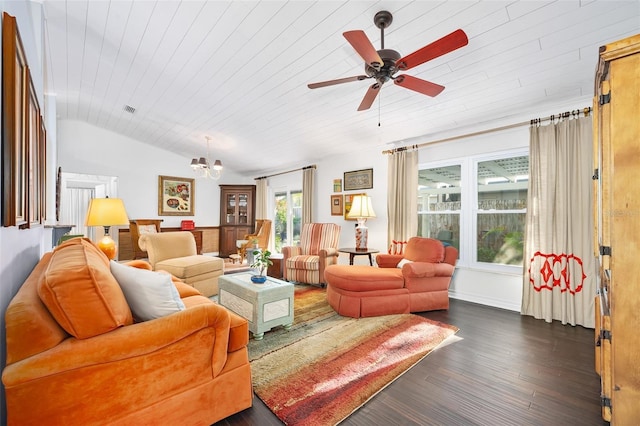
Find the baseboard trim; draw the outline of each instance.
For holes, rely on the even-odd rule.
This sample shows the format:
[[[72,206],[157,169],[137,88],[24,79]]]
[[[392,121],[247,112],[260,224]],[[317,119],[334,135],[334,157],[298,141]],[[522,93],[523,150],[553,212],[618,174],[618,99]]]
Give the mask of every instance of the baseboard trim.
[[[454,291],[450,291],[449,296],[454,299],[461,300],[484,305],[498,308],[513,311],[520,312],[520,305],[512,302],[501,299],[482,296],[475,294],[463,293]]]

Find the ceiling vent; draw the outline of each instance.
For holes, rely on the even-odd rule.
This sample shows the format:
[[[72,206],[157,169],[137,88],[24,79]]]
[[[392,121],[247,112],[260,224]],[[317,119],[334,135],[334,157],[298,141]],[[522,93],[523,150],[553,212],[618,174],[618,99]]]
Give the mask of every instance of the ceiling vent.
[[[132,114],[134,113],[136,109],[134,107],[127,105],[125,105],[123,109],[124,109],[124,111],[129,113]]]

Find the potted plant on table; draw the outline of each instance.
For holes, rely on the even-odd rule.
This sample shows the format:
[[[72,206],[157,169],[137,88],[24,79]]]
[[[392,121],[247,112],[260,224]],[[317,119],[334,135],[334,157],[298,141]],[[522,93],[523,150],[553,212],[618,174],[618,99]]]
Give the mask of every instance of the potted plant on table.
[[[270,258],[271,254],[270,251],[265,249],[266,250],[254,250],[252,254],[253,254],[253,262],[250,266],[258,270],[258,275],[253,275],[251,278],[252,282],[257,283],[264,283],[266,280],[266,276],[267,268],[273,264]]]

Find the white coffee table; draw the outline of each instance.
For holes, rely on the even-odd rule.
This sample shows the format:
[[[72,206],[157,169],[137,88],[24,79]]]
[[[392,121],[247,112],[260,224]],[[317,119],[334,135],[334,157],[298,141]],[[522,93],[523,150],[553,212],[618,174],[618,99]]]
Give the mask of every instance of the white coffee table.
[[[271,277],[267,277],[267,281],[262,284],[253,283],[250,278],[254,273],[245,272],[219,276],[219,303],[239,315],[248,320],[250,330],[256,340],[262,339],[265,332],[277,326],[284,326],[285,329],[289,329],[293,323],[294,295],[294,288],[293,284]]]

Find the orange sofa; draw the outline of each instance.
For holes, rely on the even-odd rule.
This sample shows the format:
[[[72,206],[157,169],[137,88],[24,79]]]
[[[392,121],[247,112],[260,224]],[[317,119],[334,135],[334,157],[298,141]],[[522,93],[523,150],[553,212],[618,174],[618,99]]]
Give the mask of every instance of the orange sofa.
[[[329,303],[338,314],[354,318],[447,309],[449,305],[448,289],[455,268],[458,252],[454,246],[444,246],[441,241],[429,238],[413,237],[407,242],[404,254],[379,254],[376,258],[378,267],[371,266],[335,265],[328,266],[325,271],[327,286],[326,296]]]
[[[90,425],[95,424],[126,425],[173,424],[208,425],[251,406],[253,394],[247,348],[248,340],[248,324],[245,320],[213,302],[188,285],[173,279],[175,288],[171,286],[171,276],[167,284],[181,310],[162,317],[136,322],[123,291],[110,268],[114,267],[100,250],[87,239],[77,238],[68,241],[43,256],[6,309],[6,366],[1,374],[5,389],[8,425]],[[150,270],[149,263],[138,260],[131,265]],[[137,274],[139,269],[128,268]]]

